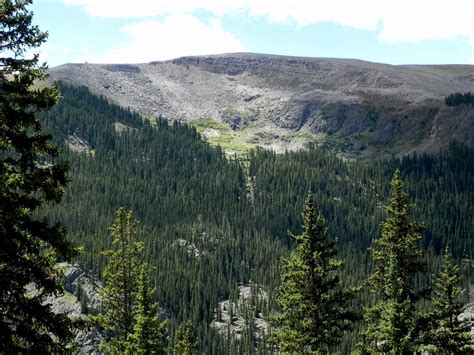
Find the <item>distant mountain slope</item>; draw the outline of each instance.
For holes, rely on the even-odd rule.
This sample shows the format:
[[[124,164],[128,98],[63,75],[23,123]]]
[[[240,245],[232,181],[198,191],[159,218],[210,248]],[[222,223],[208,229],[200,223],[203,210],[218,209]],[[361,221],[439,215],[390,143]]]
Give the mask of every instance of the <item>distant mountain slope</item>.
[[[474,134],[474,106],[447,107],[443,97],[454,92],[474,91],[474,65],[397,66],[347,59],[289,57],[246,53],[210,56],[184,57],[168,61],[134,65],[82,64],[67,64],[50,69],[51,79],[86,85],[94,92],[108,97],[111,101],[150,116],[163,116],[168,119],[191,122],[212,142],[223,145],[227,150],[239,150],[257,145],[278,150],[299,148],[310,142],[321,144],[350,157],[364,157],[409,153],[414,150],[423,151],[435,151],[447,145],[452,138],[472,145]]]

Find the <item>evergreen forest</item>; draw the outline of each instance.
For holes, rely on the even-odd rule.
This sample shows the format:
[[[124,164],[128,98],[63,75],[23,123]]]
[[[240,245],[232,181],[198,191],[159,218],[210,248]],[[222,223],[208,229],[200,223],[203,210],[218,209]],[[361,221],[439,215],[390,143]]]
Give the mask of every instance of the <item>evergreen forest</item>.
[[[413,205],[413,217],[426,225],[420,243],[429,272],[415,275],[415,287],[422,289],[442,267],[444,250],[449,247],[455,261],[461,266],[463,301],[467,303],[472,270],[474,214],[474,149],[452,141],[448,149],[432,155],[415,154],[408,157],[368,161],[346,161],[329,152],[311,146],[306,150],[276,154],[272,151],[257,149],[243,155],[228,155],[219,147],[212,147],[201,138],[194,128],[160,118],[155,121],[109,103],[105,98],[95,96],[85,88],[58,84],[62,98],[50,111],[40,114],[44,128],[63,149],[59,161],[69,164],[68,183],[62,203],[49,206],[47,212],[52,222],[59,221],[67,228],[69,238],[84,249],[75,262],[99,280],[108,260],[101,253],[111,248],[112,238],[108,231],[120,206],[131,211],[140,222],[137,228],[137,239],[143,243],[143,259],[151,268],[150,283],[156,290],[156,300],[166,314],[170,346],[174,346],[180,324],[194,327],[197,352],[206,354],[265,353],[272,350],[268,333],[258,338],[251,327],[246,327],[240,339],[218,332],[211,324],[223,300],[238,300],[238,285],[257,285],[265,290],[268,297],[256,305],[258,312],[245,314],[250,325],[259,311],[266,320],[277,309],[276,294],[280,278],[280,263],[296,247],[292,236],[302,233],[304,199],[312,192],[318,210],[326,220],[329,238],[335,242],[344,265],[341,271],[348,285],[359,286],[374,268],[368,249],[380,232],[390,192],[389,182],[396,170],[400,170]],[[333,349],[347,353],[355,348],[356,335],[347,333]],[[369,298],[368,291],[362,290],[350,303],[356,312]],[[357,324],[353,332],[358,332],[363,325]]]
[[[471,92],[461,93],[457,92],[447,96],[445,99],[445,102],[447,106],[452,106],[469,105],[474,106],[474,96]]]

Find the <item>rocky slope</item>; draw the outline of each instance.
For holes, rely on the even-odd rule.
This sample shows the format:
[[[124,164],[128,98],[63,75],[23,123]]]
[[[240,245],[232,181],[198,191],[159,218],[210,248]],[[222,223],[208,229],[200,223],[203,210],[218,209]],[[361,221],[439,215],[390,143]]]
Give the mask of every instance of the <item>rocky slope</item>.
[[[252,335],[260,339],[269,334],[270,328],[267,318],[261,310],[266,307],[266,303],[268,299],[267,293],[258,285],[242,285],[238,287],[238,298],[235,302],[228,300],[219,302],[216,314],[211,324],[221,334],[225,336],[229,335],[237,339],[241,339],[245,331],[252,332]]]
[[[62,269],[64,274],[63,283],[64,281],[64,293],[58,296],[52,296],[47,299],[46,303],[51,305],[52,311],[56,313],[64,313],[73,319],[83,318],[86,319],[88,315],[97,313],[100,307],[100,298],[99,291],[102,284],[78,267],[66,263],[62,263],[57,266]],[[75,335],[75,342],[77,345],[76,354],[98,354],[99,344],[103,336],[94,326],[86,329],[78,330]],[[34,288],[30,288],[30,292],[34,292]]]
[[[285,149],[297,149],[311,142],[329,147],[349,157],[368,157],[377,155],[405,154],[414,151],[435,151],[454,138],[472,145],[474,134],[474,108],[470,106],[447,107],[444,103],[444,96],[456,92],[474,91],[474,65],[416,66],[395,66],[348,59],[306,58],[238,53],[212,56],[184,57],[168,61],[134,65],[80,64],[67,64],[50,69],[51,79],[88,86],[94,93],[106,96],[112,101],[151,117],[163,116],[168,119],[188,122],[195,125],[211,142],[222,145],[228,150],[239,151],[257,145],[281,151]]]

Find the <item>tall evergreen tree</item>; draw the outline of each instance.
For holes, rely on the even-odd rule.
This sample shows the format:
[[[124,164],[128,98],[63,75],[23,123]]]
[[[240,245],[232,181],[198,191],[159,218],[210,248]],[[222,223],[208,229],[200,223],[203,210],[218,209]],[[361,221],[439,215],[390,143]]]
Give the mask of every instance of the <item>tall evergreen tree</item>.
[[[428,344],[427,349],[436,353],[445,354],[465,354],[474,352],[474,343],[470,333],[470,322],[466,319],[460,319],[459,316],[462,312],[463,308],[463,304],[460,300],[462,289],[458,286],[460,283],[460,275],[459,268],[454,262],[451,252],[447,250],[444,256],[444,261],[443,268],[436,281],[434,291],[433,310],[429,318],[431,323],[424,343]]]
[[[51,224],[42,215],[42,208],[47,204],[59,202],[66,182],[66,167],[53,161],[59,151],[50,141],[50,137],[43,133],[41,123],[37,116],[37,112],[49,110],[58,100],[58,91],[53,87],[35,88],[35,82],[46,79],[46,66],[38,64],[38,54],[26,59],[27,52],[45,42],[47,34],[32,24],[33,13],[28,10],[29,0],[2,0],[0,4],[0,234],[0,353],[43,353],[64,351],[72,333],[71,322],[66,315],[53,313],[50,305],[45,304],[46,298],[62,292],[60,272],[55,266],[57,258],[69,259],[77,254],[77,250],[67,241],[64,228],[57,224]]]
[[[133,333],[129,336],[130,350],[131,354],[141,354],[145,355],[152,354],[166,354],[166,322],[161,320],[158,316],[158,304],[153,301],[154,290],[149,285],[148,271],[146,266],[141,266],[140,275],[138,282],[138,288],[134,316],[135,325],[134,323]]]
[[[404,184],[398,169],[390,183],[391,189],[391,198],[387,208],[388,216],[382,226],[382,233],[380,237],[373,241],[370,251],[375,264],[373,273],[368,280],[371,288],[377,295],[377,301],[375,305],[365,309],[364,318],[368,325],[367,329],[362,333],[362,341],[360,345],[364,352],[375,353],[383,352],[396,354],[413,353],[417,345],[416,319],[415,304],[425,294],[421,291],[417,292],[414,289],[414,280],[416,273],[424,271],[424,266],[421,260],[422,252],[418,245],[424,227],[421,222],[410,221],[411,206],[407,194],[404,190]]]
[[[191,321],[187,321],[187,322],[180,324],[176,332],[175,339],[175,343],[173,351],[173,354],[178,355],[192,355],[196,353],[196,348],[197,344],[196,337],[194,332],[193,325]]]
[[[284,261],[280,287],[277,298],[282,313],[275,318],[277,329],[274,334],[282,352],[310,353],[328,349],[339,342],[344,331],[351,329],[355,318],[354,312],[349,311],[348,303],[354,293],[354,289],[347,289],[343,287],[339,274],[344,263],[335,257],[337,253],[334,241],[328,238],[326,223],[323,217],[316,209],[312,195],[309,195],[305,202],[304,213],[304,229],[301,235],[291,237],[298,243],[296,248],[288,259]]]
[[[103,273],[104,284],[101,290],[102,298],[102,313],[97,319],[106,332],[106,338],[101,345],[102,349],[111,353],[158,354],[165,353],[165,331],[166,323],[157,318],[158,306],[153,300],[154,290],[149,286],[148,267],[141,259],[144,247],[143,242],[136,242],[136,229],[139,222],[133,218],[133,213],[120,207],[116,213],[114,222],[111,228],[111,233],[115,249],[103,252],[109,259]]]
[[[114,222],[111,228],[114,249],[102,253],[108,257],[108,262],[103,272],[103,286],[101,290],[102,298],[102,313],[99,319],[106,332],[107,336],[102,345],[103,349],[114,353],[123,352],[129,347],[128,338],[132,332],[135,324],[134,311],[142,265],[140,258],[143,251],[143,243],[135,241],[138,221],[134,220],[132,212],[128,212],[123,208],[119,208],[116,213]]]

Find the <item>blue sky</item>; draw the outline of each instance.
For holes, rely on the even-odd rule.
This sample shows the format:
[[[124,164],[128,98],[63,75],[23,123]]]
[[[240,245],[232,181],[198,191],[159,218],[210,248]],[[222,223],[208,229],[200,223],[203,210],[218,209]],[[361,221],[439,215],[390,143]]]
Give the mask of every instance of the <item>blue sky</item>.
[[[37,0],[33,2],[34,22],[49,33],[48,42],[41,49],[41,58],[53,66],[68,62],[130,63],[164,60],[186,55],[197,55],[247,51],[252,52],[302,56],[352,58],[392,64],[474,64],[474,0],[263,0]]]

